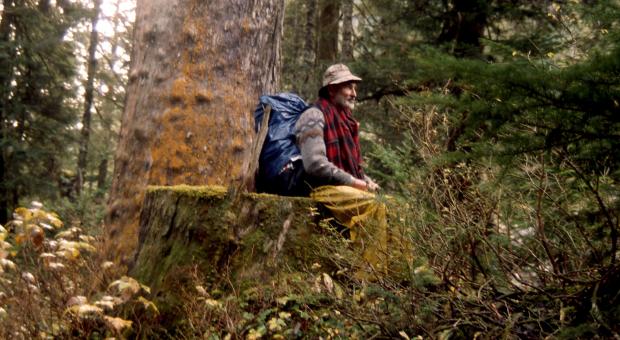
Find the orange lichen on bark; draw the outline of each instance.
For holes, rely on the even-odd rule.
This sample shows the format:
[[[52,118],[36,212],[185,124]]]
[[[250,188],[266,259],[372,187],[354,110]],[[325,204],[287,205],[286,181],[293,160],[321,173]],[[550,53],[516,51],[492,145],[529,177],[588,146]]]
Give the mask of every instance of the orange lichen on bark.
[[[254,93],[247,93],[251,87],[238,61],[228,60],[220,54],[222,46],[217,46],[218,39],[212,39],[212,33],[208,28],[208,23],[202,21],[198,24],[195,16],[191,15],[185,18],[183,34],[190,37],[189,41],[190,47],[183,52],[178,65],[179,73],[172,83],[168,95],[168,108],[161,117],[158,138],[151,148],[153,164],[149,178],[149,184],[229,184],[241,175],[244,153],[252,137],[249,121]],[[217,67],[228,71],[223,77],[214,71],[214,63],[208,63],[203,60],[216,60]]]

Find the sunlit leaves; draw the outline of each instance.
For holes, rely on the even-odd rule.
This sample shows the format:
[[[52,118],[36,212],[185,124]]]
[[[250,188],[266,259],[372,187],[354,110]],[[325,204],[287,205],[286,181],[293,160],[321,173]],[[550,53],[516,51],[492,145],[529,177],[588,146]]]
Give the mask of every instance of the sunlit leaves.
[[[94,314],[100,314],[104,311],[102,309],[94,305],[86,304],[79,304],[77,305],[72,306],[67,310],[70,312],[80,317],[85,317],[90,316]]]
[[[0,228],[0,320],[7,319],[16,324],[36,320],[41,329],[36,336],[47,337],[51,335],[61,338],[75,330],[90,332],[98,328],[99,334],[122,335],[131,330],[132,321],[117,317],[124,307],[149,318],[156,317],[159,313],[157,306],[143,295],[150,294],[150,289],[131,278],[126,276],[109,284],[109,294],[92,292],[92,280],[101,280],[111,272],[107,270],[101,271],[97,268],[108,269],[113,267],[113,262],[105,262],[93,266],[93,256],[97,251],[94,237],[84,234],[82,229],[77,227],[63,228],[63,224],[56,215],[45,211],[40,203],[34,202],[31,208],[18,208],[13,215],[15,219]],[[32,336],[25,324],[15,328],[16,336],[27,337]],[[14,301],[27,302],[26,308],[16,308]]]
[[[122,278],[111,283],[108,287],[108,289],[115,290],[120,296],[123,301],[127,301],[131,299],[135,295],[142,291],[147,294],[150,294],[150,288],[146,286],[141,284],[133,278],[127,276],[120,277]]]
[[[107,326],[111,329],[112,329],[117,333],[121,333],[128,329],[131,329],[132,325],[132,321],[116,317],[104,316],[104,320],[106,321]]]

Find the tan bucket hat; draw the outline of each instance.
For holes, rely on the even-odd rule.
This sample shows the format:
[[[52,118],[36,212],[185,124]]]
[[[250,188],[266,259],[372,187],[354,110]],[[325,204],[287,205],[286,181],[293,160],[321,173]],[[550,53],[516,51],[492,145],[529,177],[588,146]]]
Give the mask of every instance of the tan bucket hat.
[[[350,81],[361,81],[362,79],[352,74],[347,66],[343,64],[335,64],[328,67],[323,76],[323,80],[322,87],[330,85],[338,84]]]

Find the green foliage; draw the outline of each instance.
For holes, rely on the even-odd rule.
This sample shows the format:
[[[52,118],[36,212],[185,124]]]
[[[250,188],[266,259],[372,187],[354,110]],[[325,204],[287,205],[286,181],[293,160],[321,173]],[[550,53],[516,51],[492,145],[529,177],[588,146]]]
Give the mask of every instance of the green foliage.
[[[0,75],[0,146],[2,150],[0,162],[0,223],[8,220],[8,212],[29,199],[48,201],[67,198],[69,203],[77,199],[74,190],[80,115],[83,110],[83,82],[86,49],[90,28],[85,24],[90,14],[87,3],[12,0],[5,2],[1,13],[0,38],[0,67],[3,71]],[[109,170],[122,108],[128,63],[128,37],[131,26],[124,11],[111,17],[101,17],[111,25],[115,32],[100,32],[99,60],[95,82],[96,89],[86,181],[86,196],[101,195],[109,185]]]
[[[72,134],[69,127],[75,121],[76,111],[64,103],[72,97],[70,84],[75,74],[74,46],[72,42],[63,40],[68,28],[78,22],[83,14],[79,8],[69,7],[64,10],[58,7],[38,7],[31,2],[13,1],[6,3],[2,17],[2,40],[0,44],[3,71],[0,86],[2,144],[2,194],[6,200],[11,196],[13,208],[22,195],[36,191],[48,197],[54,193],[55,180],[58,176],[64,151],[63,144],[72,139]],[[1,209],[5,210],[7,201],[3,201]]]
[[[453,337],[499,336],[542,337],[553,334],[565,337],[615,336],[618,332],[617,303],[618,261],[619,167],[617,151],[620,132],[617,116],[620,85],[620,29],[617,25],[620,13],[617,2],[604,1],[595,3],[554,4],[541,10],[520,2],[513,8],[503,8],[499,2],[489,3],[496,13],[489,15],[488,32],[479,41],[483,54],[464,57],[438,40],[429,39],[436,28],[420,26],[415,20],[392,22],[393,10],[372,9],[376,24],[363,33],[368,52],[359,63],[368,81],[368,96],[381,102],[364,105],[364,113],[374,109],[382,114],[366,114],[362,117],[370,119],[378,140],[391,141],[390,145],[374,145],[368,161],[385,187],[402,194],[400,218],[410,229],[416,255],[426,257],[445,285],[430,302],[437,307],[446,302],[445,322],[458,322],[459,327],[434,328],[432,334]],[[513,13],[536,9],[534,16],[520,17]],[[392,6],[410,6],[404,2],[391,2]]]

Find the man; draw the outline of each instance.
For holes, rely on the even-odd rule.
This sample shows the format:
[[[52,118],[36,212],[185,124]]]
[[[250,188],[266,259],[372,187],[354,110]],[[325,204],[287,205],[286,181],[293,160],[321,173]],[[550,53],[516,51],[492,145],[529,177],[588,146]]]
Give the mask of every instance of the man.
[[[324,74],[322,87],[319,91],[319,98],[314,106],[303,112],[295,126],[296,141],[300,150],[305,174],[302,185],[310,186],[313,190],[310,194],[311,198],[326,207],[340,224],[348,228],[351,240],[362,250],[362,258],[350,260],[356,269],[354,273],[355,278],[363,280],[372,278],[376,273],[387,271],[387,226],[385,205],[375,199],[373,192],[379,189],[378,185],[363,172],[362,159],[359,141],[359,124],[352,115],[356,99],[357,84],[361,79],[351,73],[347,66],[339,63],[329,67]]]
[[[302,185],[317,187],[325,185],[344,185],[367,191],[376,191],[380,187],[371,179],[365,175],[361,166],[362,159],[359,141],[359,124],[353,117],[351,112],[355,107],[357,84],[361,79],[351,73],[347,66],[340,64],[336,64],[329,67],[324,74],[322,87],[319,91],[319,98],[314,106],[303,112],[295,126],[297,144],[301,152],[302,159],[305,176]]]

